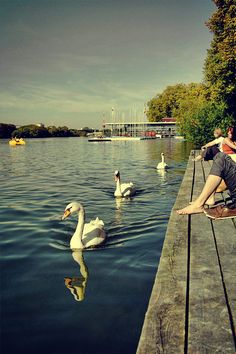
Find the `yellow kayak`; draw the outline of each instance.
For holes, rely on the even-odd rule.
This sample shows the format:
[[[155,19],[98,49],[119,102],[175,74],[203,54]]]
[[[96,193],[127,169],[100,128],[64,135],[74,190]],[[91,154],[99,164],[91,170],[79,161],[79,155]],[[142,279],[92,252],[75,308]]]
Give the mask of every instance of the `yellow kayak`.
[[[26,144],[24,140],[22,139],[17,140],[19,141],[14,140],[10,140],[9,143],[9,145],[13,146],[20,145],[25,145]]]

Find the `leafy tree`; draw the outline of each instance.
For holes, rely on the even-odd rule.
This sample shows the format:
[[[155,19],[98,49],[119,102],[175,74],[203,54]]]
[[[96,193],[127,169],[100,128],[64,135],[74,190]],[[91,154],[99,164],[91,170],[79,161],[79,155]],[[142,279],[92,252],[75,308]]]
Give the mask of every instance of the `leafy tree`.
[[[58,128],[55,126],[51,126],[47,127],[47,128],[50,136],[57,136],[57,132]]]
[[[26,126],[21,126],[20,128],[16,129],[14,125],[14,129],[15,129],[12,133],[12,136],[16,136],[24,138],[35,138],[54,137],[61,137],[86,136],[87,132],[75,129],[69,129],[68,127],[64,126],[60,127],[52,126],[47,127],[34,125],[28,125]],[[90,131],[92,130],[88,128]]]
[[[236,115],[236,68],[235,64],[236,46],[236,41],[235,37],[236,29],[236,5],[235,0],[213,0],[217,8],[209,20],[207,26],[213,34],[210,50],[209,48],[204,66],[204,80],[202,84],[180,84],[172,86],[168,86],[162,93],[151,99],[147,106],[149,106],[148,117],[150,121],[158,121],[167,116],[171,116],[177,118],[178,127],[179,131],[190,141],[194,141],[198,146],[212,138],[212,131],[217,127],[225,128],[235,123]]]
[[[70,135],[70,133],[68,127],[64,126],[62,127],[58,127],[56,131],[54,136],[61,137],[69,137]]]
[[[22,126],[17,129],[15,125],[10,124],[6,124],[0,123],[0,138],[10,138],[11,136],[15,137],[16,136],[24,138],[33,138],[56,137],[74,137],[87,136],[87,132],[93,132],[93,130],[87,127],[85,128],[86,130],[69,129],[68,127],[64,126],[60,127],[52,126],[47,127],[35,125],[30,125]]]
[[[160,121],[162,118],[167,117],[172,117],[172,111],[178,107],[178,103],[179,97],[181,97],[185,91],[185,85],[183,84],[176,84],[178,85],[169,86],[161,93],[156,95],[155,97],[148,102],[148,110],[147,114],[149,121]]]
[[[206,103],[198,106],[192,107],[192,111],[188,110],[183,111],[183,116],[181,121],[179,124],[179,129],[182,134],[186,137],[188,141],[194,142],[197,147],[213,139],[213,132],[216,127],[218,127],[222,129],[225,134],[227,129],[227,128],[233,125],[234,121],[234,118],[226,112],[226,106],[223,104]]]
[[[79,137],[80,136],[79,131],[80,130],[74,129],[70,129],[69,132],[70,132],[70,136],[75,137]]]
[[[93,131],[94,130],[88,127],[84,127],[83,129],[82,127],[82,130],[88,133],[92,133]]]
[[[18,136],[24,138],[39,138],[48,137],[49,135],[49,134],[48,130],[44,127],[33,125],[28,125],[26,126],[22,126],[13,132],[13,136]]]
[[[8,124],[0,123],[0,138],[6,138],[4,139],[10,138],[12,133],[16,128],[16,126],[12,124]]]
[[[148,113],[147,113],[149,121],[159,121],[165,117],[175,117],[181,104],[182,100],[191,100],[199,97],[199,96],[203,99],[204,88],[202,84],[194,83],[188,84],[179,84],[167,87],[163,92],[152,99],[148,103]]]
[[[236,45],[236,40],[235,36],[236,30],[236,5],[235,0],[213,0],[217,8],[207,23],[208,27],[213,34],[212,42],[205,61],[204,72],[205,76],[204,80],[207,90],[207,95],[213,102],[224,103],[226,104],[227,111],[230,113],[236,118],[236,69],[235,65]]]

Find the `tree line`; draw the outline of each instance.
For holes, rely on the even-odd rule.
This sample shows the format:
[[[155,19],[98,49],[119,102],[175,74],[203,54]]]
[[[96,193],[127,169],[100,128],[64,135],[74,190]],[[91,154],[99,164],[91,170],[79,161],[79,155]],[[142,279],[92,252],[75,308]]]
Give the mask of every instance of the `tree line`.
[[[16,126],[12,124],[8,124],[0,123],[0,138],[4,138],[7,139],[12,137],[27,138],[35,138],[58,137],[76,137],[87,136],[87,134],[93,132],[93,130],[87,127],[80,130],[74,129],[70,129],[65,126],[60,127],[52,126],[47,127],[35,125],[31,124],[32,125],[27,125],[16,128]]]
[[[167,87],[162,93],[158,94],[148,102],[148,111],[147,113],[149,121],[159,121],[165,117],[176,117],[179,133],[185,136],[187,140],[199,145],[204,143],[212,138],[212,132],[215,127],[221,127],[224,131],[228,127],[235,124],[236,118],[236,69],[235,64],[236,42],[234,37],[236,32],[236,7],[235,0],[213,0],[216,6],[216,10],[206,24],[213,36],[210,47],[207,52],[203,70],[204,75],[202,83],[192,83],[186,84],[182,83]]]

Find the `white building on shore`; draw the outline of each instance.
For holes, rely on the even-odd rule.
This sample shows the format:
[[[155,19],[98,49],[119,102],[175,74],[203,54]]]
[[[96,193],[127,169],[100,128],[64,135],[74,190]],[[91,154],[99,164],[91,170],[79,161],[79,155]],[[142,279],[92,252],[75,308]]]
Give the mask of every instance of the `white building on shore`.
[[[105,128],[111,130],[111,135],[124,136],[156,136],[156,134],[160,135],[163,137],[173,137],[177,135],[176,120],[173,118],[163,118],[162,121],[156,122],[146,122],[148,121],[142,122],[138,121],[138,122],[133,121],[117,122],[110,122],[105,124]]]

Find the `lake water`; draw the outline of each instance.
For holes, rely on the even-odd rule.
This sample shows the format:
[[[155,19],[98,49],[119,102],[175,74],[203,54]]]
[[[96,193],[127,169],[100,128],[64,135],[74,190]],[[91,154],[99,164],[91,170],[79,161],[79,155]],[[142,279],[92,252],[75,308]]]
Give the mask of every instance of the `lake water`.
[[[186,143],[172,139],[130,142],[89,143],[84,138],[55,138],[53,139],[28,139],[26,146],[10,147],[5,139],[0,141],[1,194],[0,211],[1,235],[0,241],[1,253],[1,328],[1,353],[48,354],[131,354],[135,353],[158,264],[170,212],[174,202],[183,176],[190,147]],[[88,221],[97,216],[104,221],[108,237],[105,246],[96,250],[72,253],[68,246],[77,222],[76,215],[62,222],[60,218],[66,205],[72,201],[78,201],[84,204]],[[138,194],[131,200],[117,202],[113,196],[115,187],[112,173],[117,169],[121,170],[121,180],[135,182]],[[167,162],[172,168],[165,173],[160,173],[155,168],[160,159],[160,152],[165,152]]]

